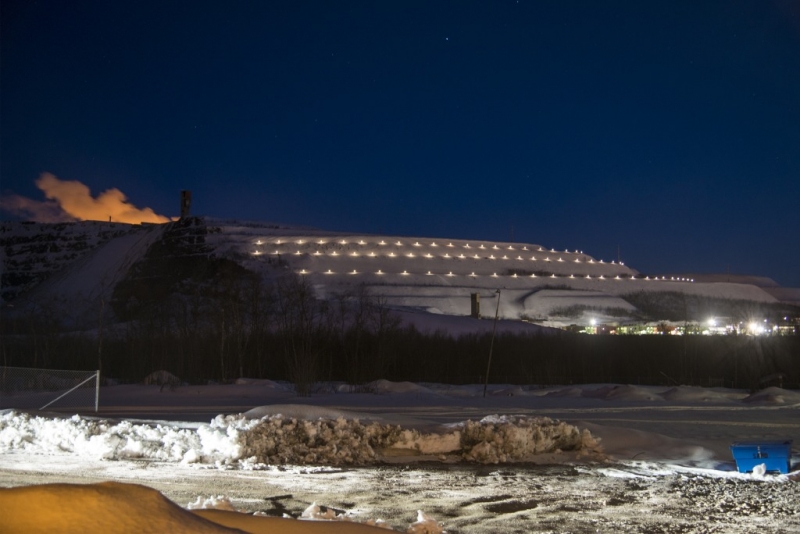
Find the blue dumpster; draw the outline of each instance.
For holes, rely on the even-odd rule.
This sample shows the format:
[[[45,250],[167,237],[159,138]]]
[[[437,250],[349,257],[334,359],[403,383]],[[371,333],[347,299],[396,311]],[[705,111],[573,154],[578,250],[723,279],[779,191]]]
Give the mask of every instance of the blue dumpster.
[[[774,471],[781,473],[788,473],[790,469],[790,463],[792,444],[792,439],[772,441],[752,441],[734,442],[730,448],[739,472],[744,473],[752,471],[756,466],[764,464],[767,472]]]

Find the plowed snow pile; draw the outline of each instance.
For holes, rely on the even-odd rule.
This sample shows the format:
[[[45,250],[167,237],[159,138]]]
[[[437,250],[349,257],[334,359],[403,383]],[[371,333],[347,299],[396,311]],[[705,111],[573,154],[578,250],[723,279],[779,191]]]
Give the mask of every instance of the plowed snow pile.
[[[0,416],[0,452],[23,450],[40,454],[73,453],[103,459],[120,459],[139,458],[163,461],[255,467],[260,464],[296,464],[363,465],[379,462],[390,456],[407,455],[448,455],[477,463],[494,463],[525,460],[539,454],[595,449],[597,445],[588,430],[580,431],[577,427],[544,417],[487,417],[478,422],[468,421],[446,426],[441,433],[427,433],[378,422],[363,423],[358,420],[346,418],[306,420],[275,415],[251,420],[243,415],[217,416],[210,424],[187,428],[158,424],[138,424],[127,421],[116,423],[73,416],[65,419],[40,417],[9,410]]]

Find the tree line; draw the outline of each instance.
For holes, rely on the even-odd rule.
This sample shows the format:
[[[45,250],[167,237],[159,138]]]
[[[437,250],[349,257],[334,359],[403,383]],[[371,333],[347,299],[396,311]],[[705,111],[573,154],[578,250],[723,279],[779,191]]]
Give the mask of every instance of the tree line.
[[[444,330],[426,334],[402,322],[384,300],[363,286],[320,300],[306,277],[286,274],[270,284],[257,277],[229,277],[225,283],[210,284],[138,306],[121,308],[126,318],[121,322],[111,321],[113,305],[99,309],[95,324],[76,329],[71,319],[41,303],[14,314],[4,313],[0,321],[0,349],[3,365],[59,369],[101,369],[103,375],[124,382],[139,382],[154,371],[165,370],[190,383],[227,382],[242,377],[292,381],[299,395],[311,395],[316,384],[335,381],[361,386],[377,379],[458,384],[483,382],[491,335],[485,334],[452,335]],[[490,382],[544,386],[602,382],[634,384],[720,386],[756,389],[769,385],[800,388],[800,337],[698,336],[590,336],[566,333],[498,334],[494,343]]]

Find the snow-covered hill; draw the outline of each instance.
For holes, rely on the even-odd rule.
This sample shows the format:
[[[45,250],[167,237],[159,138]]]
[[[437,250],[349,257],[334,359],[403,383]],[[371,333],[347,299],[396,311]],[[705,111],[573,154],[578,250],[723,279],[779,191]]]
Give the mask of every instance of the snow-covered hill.
[[[0,242],[3,252],[3,299],[48,297],[68,302],[106,298],[119,283],[142,271],[152,278],[152,264],[179,254],[182,266],[191,261],[230,261],[267,279],[288,271],[306,277],[323,299],[362,285],[397,309],[466,317],[471,311],[471,294],[479,294],[483,316],[493,316],[500,290],[499,316],[509,319],[531,318],[544,322],[572,310],[564,322],[588,322],[589,316],[603,318],[636,316],[636,307],[626,299],[626,295],[668,293],[700,298],[729,299],[765,304],[778,303],[781,292],[792,291],[760,277],[740,278],[730,281],[708,277],[643,275],[619,261],[606,261],[577,250],[557,250],[542,244],[423,237],[340,233],[266,223],[196,218],[173,223],[142,226],[92,222],[51,224],[25,223],[2,223]],[[142,269],[144,260],[150,261],[149,269]]]

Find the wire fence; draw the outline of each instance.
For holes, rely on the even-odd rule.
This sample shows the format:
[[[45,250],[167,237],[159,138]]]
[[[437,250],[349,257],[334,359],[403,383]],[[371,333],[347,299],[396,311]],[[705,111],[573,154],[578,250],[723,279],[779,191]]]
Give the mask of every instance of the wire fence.
[[[61,411],[66,410],[93,410],[97,412],[99,408],[100,371],[77,371],[8,367],[0,367],[0,409],[24,409]]]

